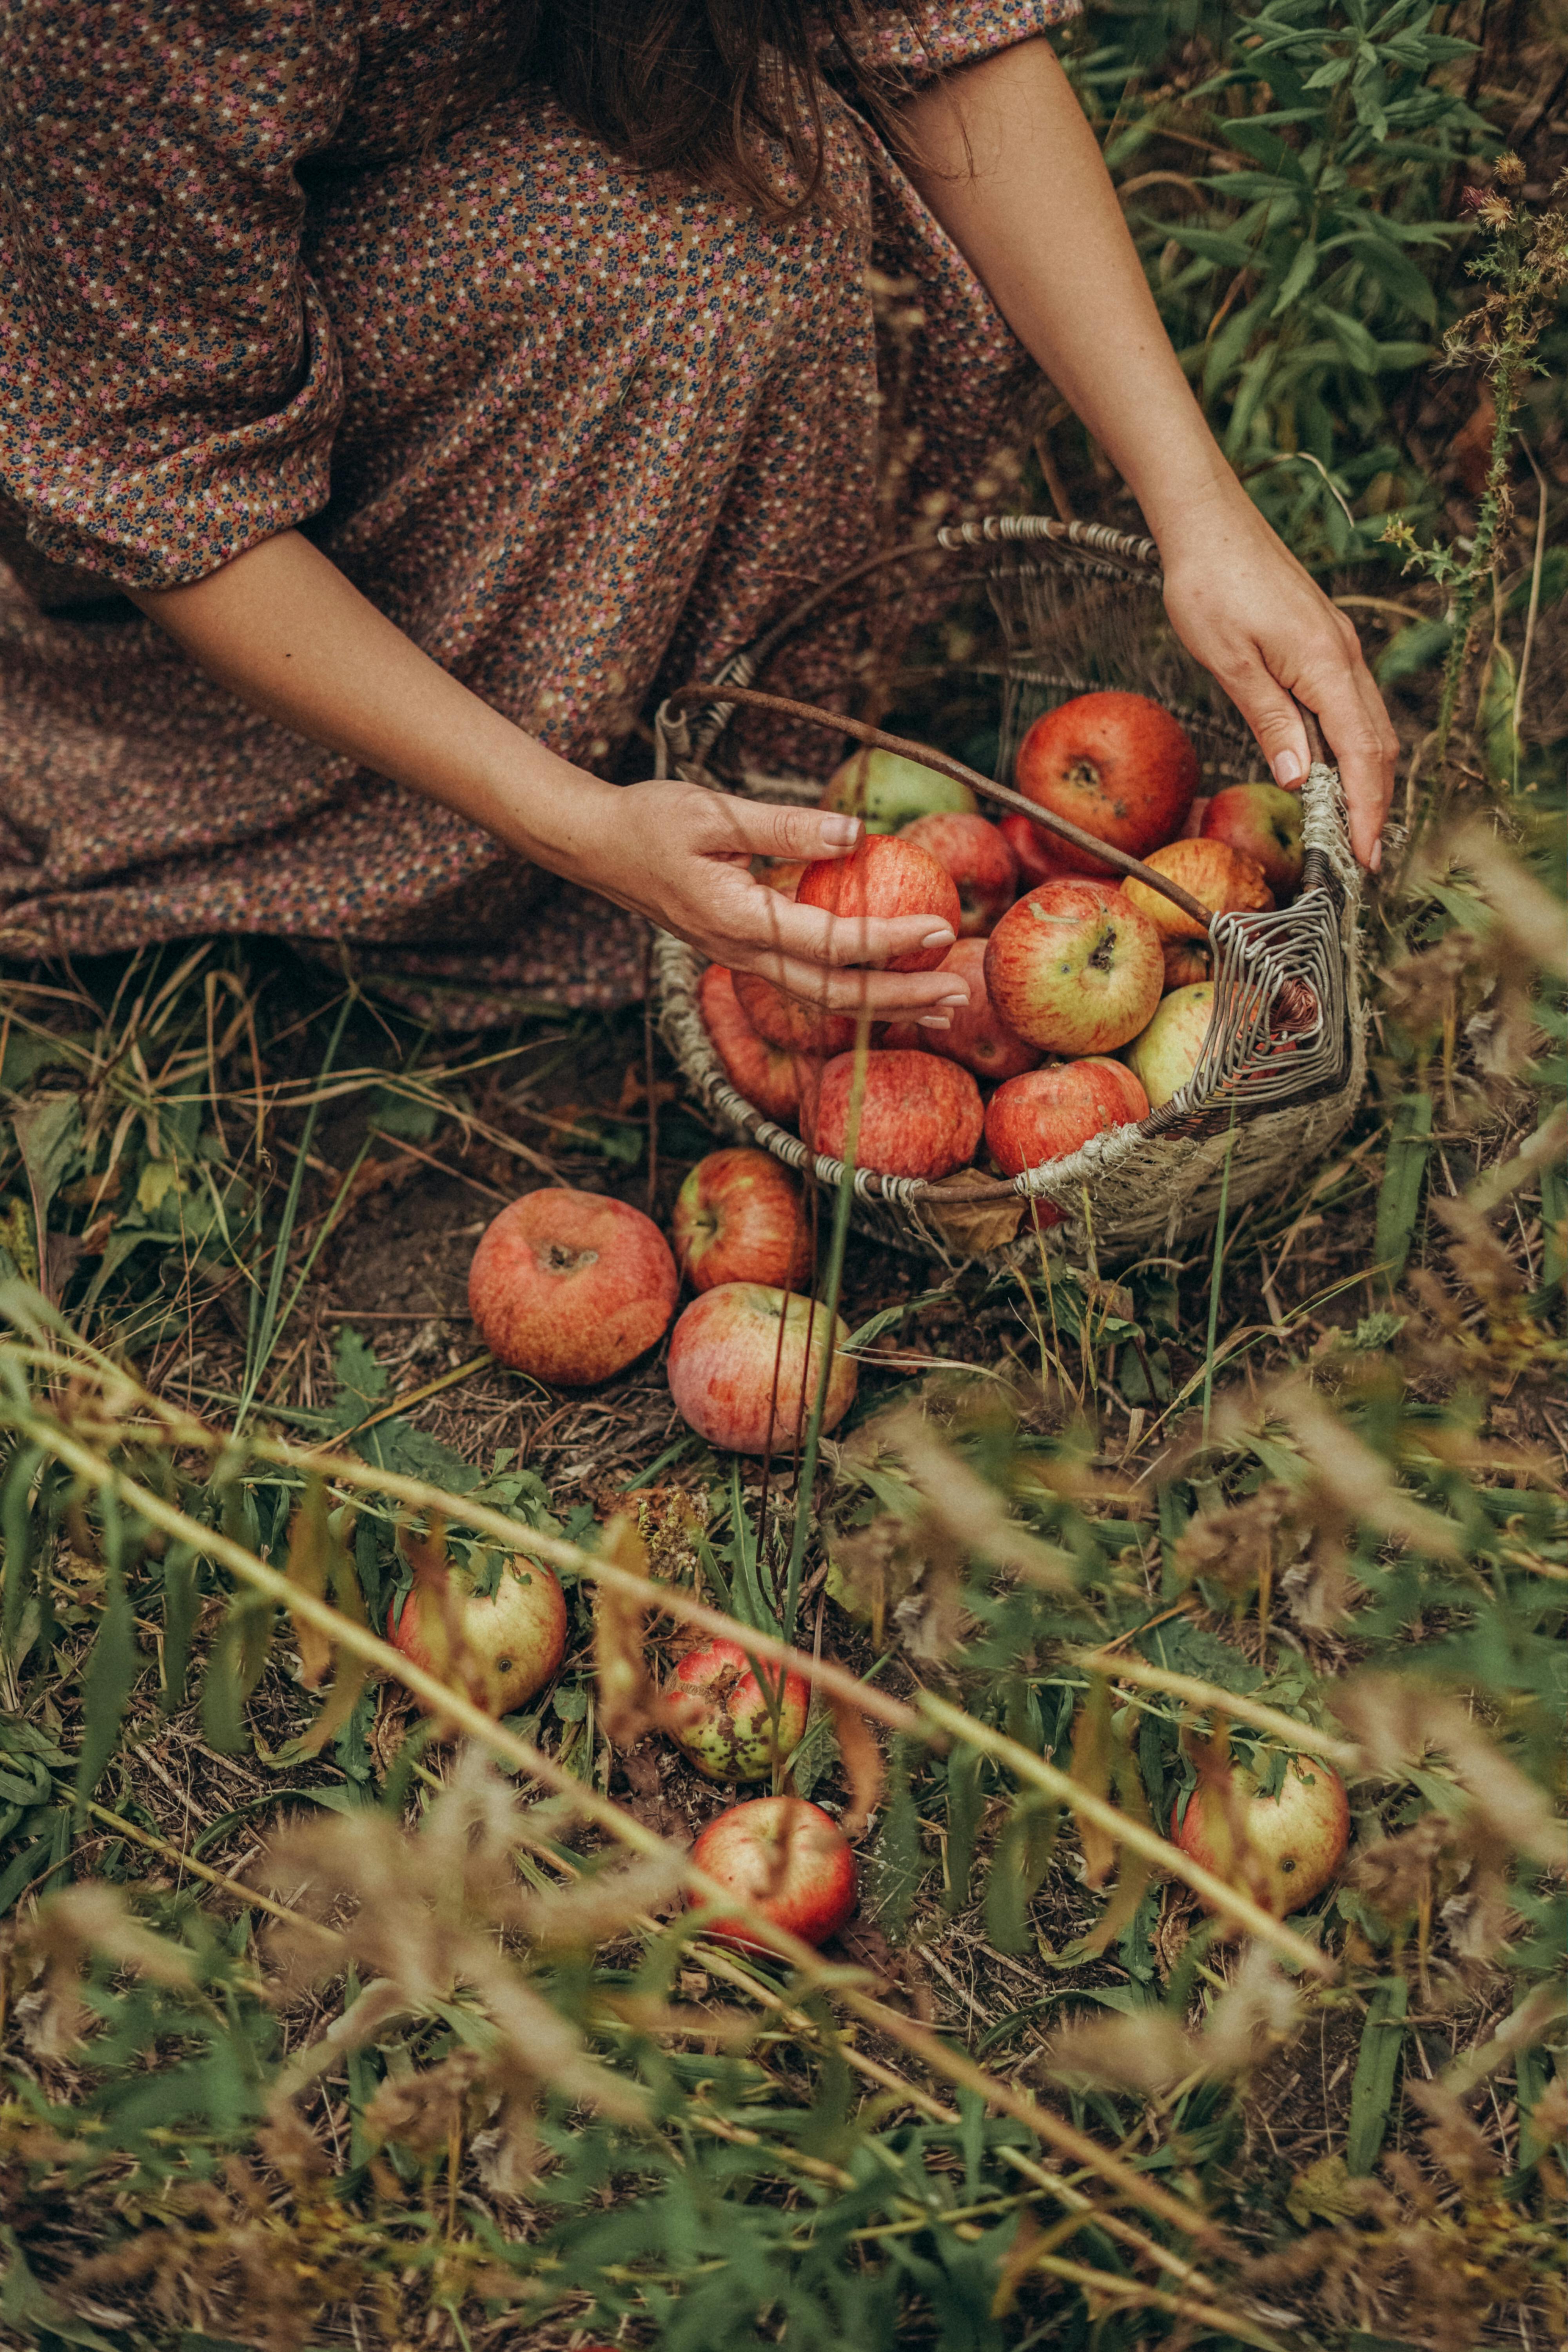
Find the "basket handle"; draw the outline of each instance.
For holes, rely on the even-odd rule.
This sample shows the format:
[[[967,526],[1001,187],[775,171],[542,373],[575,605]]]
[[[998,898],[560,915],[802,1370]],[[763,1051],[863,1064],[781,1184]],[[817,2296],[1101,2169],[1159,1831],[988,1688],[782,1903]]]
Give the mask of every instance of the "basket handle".
[[[846,733],[863,744],[897,753],[963,784],[981,796],[1029,819],[1039,827],[1152,888],[1202,926],[1205,936],[1210,936],[1214,914],[1200,899],[1149,866],[943,753],[858,720],[796,699],[739,686],[694,683],[675,690],[666,699],[670,706],[712,701],[763,710]]]

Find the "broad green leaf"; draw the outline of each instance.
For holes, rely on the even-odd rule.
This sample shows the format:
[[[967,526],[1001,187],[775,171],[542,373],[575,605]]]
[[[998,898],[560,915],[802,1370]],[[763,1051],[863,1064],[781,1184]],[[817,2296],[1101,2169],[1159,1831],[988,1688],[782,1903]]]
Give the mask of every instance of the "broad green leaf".
[[[1408,1986],[1405,1978],[1382,1979],[1370,1995],[1352,2084],[1345,2157],[1346,2168],[1352,2176],[1366,2176],[1373,2171],[1389,2121],[1408,2003]]]

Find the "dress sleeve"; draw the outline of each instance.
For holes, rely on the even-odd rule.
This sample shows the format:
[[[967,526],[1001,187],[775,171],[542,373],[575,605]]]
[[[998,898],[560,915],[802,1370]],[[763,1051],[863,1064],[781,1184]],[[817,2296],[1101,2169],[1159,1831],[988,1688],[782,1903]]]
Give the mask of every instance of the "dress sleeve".
[[[858,43],[862,65],[888,69],[908,81],[928,80],[948,68],[987,57],[1072,19],[1081,13],[1085,0],[910,0],[906,6],[890,6],[879,0],[868,9],[868,33]]]
[[[300,258],[304,197],[294,166],[329,141],[353,82],[358,47],[346,0],[144,0],[129,9],[104,0],[0,0],[0,484],[42,554],[123,587],[163,587],[195,580],[324,505],[342,386],[330,321]]]

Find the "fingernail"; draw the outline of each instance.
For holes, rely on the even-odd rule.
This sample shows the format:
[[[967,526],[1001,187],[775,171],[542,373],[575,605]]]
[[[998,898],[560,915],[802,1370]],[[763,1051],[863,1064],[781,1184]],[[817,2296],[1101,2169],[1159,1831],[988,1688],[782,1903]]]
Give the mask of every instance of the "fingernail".
[[[1287,751],[1280,753],[1273,763],[1273,772],[1276,782],[1280,787],[1287,787],[1299,780],[1303,772],[1300,761],[1293,751]]]
[[[948,948],[955,943],[955,936],[950,928],[944,927],[924,936],[921,943],[925,949]]]
[[[922,1016],[917,1016],[916,1025],[928,1026],[934,1029],[946,1030],[951,1027],[951,1019],[944,1013],[930,1013]]]
[[[967,1009],[969,999],[966,993],[949,995],[936,1001],[939,1005],[957,1010]]]
[[[1383,861],[1383,845],[1380,839],[1373,845],[1369,863],[1369,869],[1374,875],[1380,872]]]
[[[860,831],[860,820],[844,814],[831,814],[822,820],[822,838],[828,846],[852,846],[858,840]]]

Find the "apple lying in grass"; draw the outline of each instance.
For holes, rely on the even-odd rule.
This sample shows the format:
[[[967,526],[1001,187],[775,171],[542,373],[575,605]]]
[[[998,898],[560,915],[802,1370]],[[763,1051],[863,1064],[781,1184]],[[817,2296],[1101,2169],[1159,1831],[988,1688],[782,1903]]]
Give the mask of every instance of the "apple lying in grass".
[[[701,1832],[692,1850],[691,1862],[734,1894],[751,1899],[773,1923],[815,1947],[820,1945],[845,1925],[856,1906],[857,1879],[853,1853],[839,1826],[820,1808],[794,1796],[751,1800],[722,1813]],[[766,1950],[739,1919],[721,1918],[702,1929],[703,1935],[742,1951]]]
[[[1127,1046],[1122,1057],[1142,1086],[1152,1109],[1163,1105],[1189,1082],[1198,1066],[1209,1028],[1215,996],[1213,982],[1201,982],[1176,989],[1163,998],[1147,1027]]]
[[[547,1683],[558,1670],[566,1645],[567,1616],[562,1587],[550,1569],[531,1561],[510,1561],[503,1566],[493,1594],[478,1595],[470,1571],[454,1565],[441,1577],[421,1580],[406,1595],[400,1612],[395,1602],[387,1612],[387,1639],[406,1659],[463,1691],[488,1714],[497,1718],[515,1710]]]
[[[1151,852],[1143,862],[1194,897],[1213,913],[1264,910],[1273,907],[1273,895],[1257,860],[1219,840],[1204,838],[1173,840]],[[1130,876],[1122,887],[1124,896],[1148,916],[1164,940],[1203,940],[1207,929],[1192,916],[1143,881]]]
[[[997,829],[1005,840],[1016,861],[1020,883],[1024,889],[1035,887],[1047,881],[1062,878],[1074,871],[1052,853],[1052,835],[1023,814],[1010,811],[1000,819]]]
[[[975,797],[969,786],[903,756],[878,747],[855,751],[833,774],[823,794],[822,807],[861,816],[868,835],[892,834],[917,818],[939,812],[975,812]]]
[[[854,1360],[840,1352],[849,1335],[846,1324],[812,1299],[757,1283],[730,1283],[704,1292],[683,1311],[671,1336],[667,1366],[671,1394],[681,1417],[707,1442],[725,1451],[756,1454],[791,1452],[815,1403],[825,1355],[833,1350],[822,1428],[829,1433],[846,1414],[856,1394],[858,1373]]]
[[[669,1322],[679,1284],[674,1259],[659,1229],[644,1213],[618,1201],[564,1188],[547,1188],[527,1194],[502,1210],[485,1231],[473,1255],[468,1278],[468,1307],[485,1344],[501,1363],[558,1386],[583,1387],[609,1379],[658,1340]]]
[[[678,1267],[699,1293],[732,1281],[755,1281],[788,1289],[809,1275],[812,1253],[800,1181],[765,1150],[734,1146],[707,1155],[689,1171],[678,1196],[670,1223]]]
[[[946,1030],[913,1023],[887,1024],[878,1035],[879,1049],[928,1052],[960,1064],[986,1084],[1004,1080],[1037,1066],[1042,1050],[1019,1037],[1002,1022],[991,1004],[984,979],[985,940],[973,938],[958,940],[939,969],[957,972],[968,986],[968,1006],[952,1013]]]
[[[1018,860],[1000,828],[979,814],[954,811],[920,817],[902,828],[898,837],[920,845],[946,869],[958,891],[961,909],[960,938],[977,938],[986,935],[1016,896],[1019,880]]]
[[[1194,1861],[1248,1895],[1276,1918],[1303,1908],[1332,1880],[1342,1865],[1348,1841],[1349,1810],[1346,1790],[1336,1773],[1318,1758],[1297,1754],[1289,1757],[1278,1794],[1260,1795],[1256,1776],[1245,1767],[1234,1766],[1219,1781],[1204,1781],[1190,1794],[1184,1813],[1179,1802],[1173,1810],[1171,1832],[1173,1842]]]
[[[1091,1057],[1034,1070],[999,1085],[985,1113],[985,1141],[1003,1173],[1015,1177],[1027,1169],[1071,1156],[1097,1133],[1132,1122],[1146,1115],[1147,1105],[1131,1072],[1108,1060]],[[1061,1213],[1041,1202],[1041,1223],[1059,1222]]]
[[[805,1730],[810,1701],[809,1686],[798,1674],[785,1673],[781,1692],[778,1675],[769,1668],[765,1692],[741,1643],[728,1638],[713,1637],[698,1643],[679,1659],[666,1694],[673,1700],[671,1737],[700,1774],[714,1781],[747,1781],[764,1778],[796,1748]]]
[[[1015,769],[1016,788],[1026,797],[1117,847],[1138,857],[1179,834],[1196,792],[1200,769],[1193,743],[1173,715],[1149,698],[1121,691],[1100,691],[1075,698],[1034,721],[1019,748]],[[1049,853],[1057,866],[1105,877],[1113,870],[1089,854],[1058,840]]]
[[[702,973],[698,991],[699,1007],[705,1027],[731,1086],[766,1118],[784,1127],[794,1124],[800,1112],[800,1093],[795,1056],[762,1039],[741,1007],[731,972],[725,967],[710,964]]]
[[[1163,967],[1159,933],[1125,895],[1100,882],[1075,877],[1041,885],[1020,898],[997,925],[985,946],[984,976],[990,1001],[998,1017],[1018,1034],[1048,1052],[1068,1055],[1100,1055],[1124,1044],[1147,1024],[1163,990]]]
[[[854,1017],[811,1005],[793,996],[762,975],[743,971],[732,974],[735,1001],[752,1029],[769,1046],[789,1055],[826,1056],[846,1050],[854,1042],[856,1028]]]
[[[1277,901],[1285,902],[1300,887],[1304,859],[1302,803],[1299,795],[1267,782],[1226,787],[1209,802],[1203,819],[1202,837],[1219,840],[1256,861]]]
[[[933,934],[942,935],[931,945],[913,949],[891,960],[884,968],[900,973],[934,970],[958,935],[962,914],[958,889],[945,867],[931,853],[902,835],[868,835],[848,857],[814,861],[802,877],[795,898],[799,906],[818,908],[852,922],[920,916],[930,919]]]
[[[854,1155],[856,1165],[885,1174],[937,1181],[969,1164],[978,1147],[984,1128],[984,1110],[975,1079],[966,1068],[924,1051],[868,1050]],[[829,1062],[823,1073],[812,1140],[819,1152],[844,1159],[858,1055],[845,1054]]]

